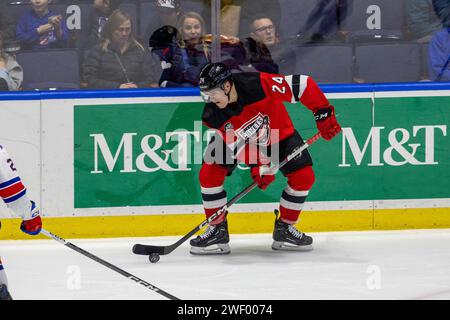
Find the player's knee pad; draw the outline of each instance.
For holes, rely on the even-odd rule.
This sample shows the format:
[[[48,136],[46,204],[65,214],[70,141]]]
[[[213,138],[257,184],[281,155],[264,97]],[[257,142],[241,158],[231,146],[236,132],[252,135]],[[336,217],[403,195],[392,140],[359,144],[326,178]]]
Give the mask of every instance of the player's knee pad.
[[[314,172],[312,166],[307,166],[302,168],[291,173],[287,174],[288,182],[289,186],[295,190],[310,190],[315,181],[315,177]]]

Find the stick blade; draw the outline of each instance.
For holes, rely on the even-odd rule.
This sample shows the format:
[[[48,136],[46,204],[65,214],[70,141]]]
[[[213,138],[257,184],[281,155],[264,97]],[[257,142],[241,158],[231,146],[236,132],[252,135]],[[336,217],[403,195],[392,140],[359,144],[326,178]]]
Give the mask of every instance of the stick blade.
[[[152,253],[156,253],[160,255],[164,255],[165,253],[164,247],[160,246],[156,246],[140,244],[135,244],[132,249],[133,253],[139,255],[151,255]]]

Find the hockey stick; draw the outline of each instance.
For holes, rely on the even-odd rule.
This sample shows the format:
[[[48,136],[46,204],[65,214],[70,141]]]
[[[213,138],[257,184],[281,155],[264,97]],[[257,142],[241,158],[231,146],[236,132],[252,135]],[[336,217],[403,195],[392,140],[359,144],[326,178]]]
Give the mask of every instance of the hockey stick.
[[[170,294],[131,274],[123,270],[100,258],[82,249],[60,237],[42,228],[41,233],[48,237],[53,239],[62,244],[93,260],[119,273],[129,279],[148,288],[149,289],[158,293],[171,300],[180,300],[180,299]]]
[[[169,254],[209,223],[227,210],[232,205],[241,199],[257,186],[256,181],[251,184],[234,197],[220,209],[207,219],[205,220],[191,231],[175,243],[168,246],[155,246],[151,245],[135,244],[132,249],[134,254],[143,255],[148,255],[151,263],[159,262],[159,255],[165,255]],[[320,133],[317,133],[309,139],[299,148],[290,154],[279,164],[271,170],[275,172],[284,166],[288,162],[302,153],[303,151],[320,138]]]

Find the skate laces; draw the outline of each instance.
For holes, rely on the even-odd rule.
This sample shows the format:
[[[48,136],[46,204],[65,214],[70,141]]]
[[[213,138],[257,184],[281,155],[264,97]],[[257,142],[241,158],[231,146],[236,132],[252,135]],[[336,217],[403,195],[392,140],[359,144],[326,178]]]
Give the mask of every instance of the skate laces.
[[[288,226],[288,230],[292,235],[293,233],[294,237],[301,239],[303,235],[303,233],[296,229],[293,225],[290,225]]]
[[[200,238],[203,240],[208,238],[212,235],[216,228],[216,226],[214,225],[208,225],[207,229],[204,233],[200,235]]]

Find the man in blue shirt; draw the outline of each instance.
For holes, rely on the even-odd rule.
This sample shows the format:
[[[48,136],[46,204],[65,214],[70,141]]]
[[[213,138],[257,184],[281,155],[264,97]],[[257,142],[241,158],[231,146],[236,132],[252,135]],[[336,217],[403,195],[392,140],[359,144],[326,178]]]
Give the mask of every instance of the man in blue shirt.
[[[67,47],[69,35],[65,21],[61,15],[56,14],[49,10],[49,0],[30,0],[31,10],[23,14],[19,20],[16,29],[16,38],[21,44],[22,49],[35,49],[58,48]]]

